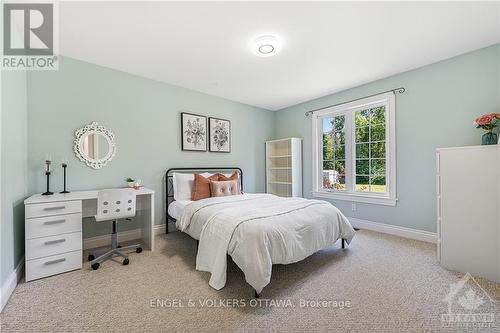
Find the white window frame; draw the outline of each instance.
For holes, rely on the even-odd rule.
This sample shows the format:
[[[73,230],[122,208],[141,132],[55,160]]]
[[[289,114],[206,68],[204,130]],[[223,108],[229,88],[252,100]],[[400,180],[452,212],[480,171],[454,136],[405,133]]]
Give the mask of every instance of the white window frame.
[[[397,201],[396,192],[396,132],[395,109],[395,97],[393,92],[389,92],[317,111],[312,114],[312,141],[313,145],[312,150],[312,182],[313,186],[312,193],[313,196],[322,198],[383,205],[391,206],[395,206]],[[355,146],[355,129],[354,122],[355,112],[378,106],[385,106],[386,114],[386,181],[387,193],[363,192],[356,192],[354,188],[356,174],[355,173],[355,161],[356,157]],[[345,115],[345,148],[346,190],[323,190],[323,134],[322,119],[338,116],[339,115]]]

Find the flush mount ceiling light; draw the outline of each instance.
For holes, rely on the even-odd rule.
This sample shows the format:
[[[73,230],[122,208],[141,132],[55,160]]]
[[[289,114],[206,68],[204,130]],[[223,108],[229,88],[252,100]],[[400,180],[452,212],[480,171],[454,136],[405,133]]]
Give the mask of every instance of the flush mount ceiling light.
[[[281,44],[278,38],[274,36],[270,35],[265,35],[257,38],[253,41],[252,48],[253,53],[258,56],[262,57],[266,57],[273,56],[279,53]]]

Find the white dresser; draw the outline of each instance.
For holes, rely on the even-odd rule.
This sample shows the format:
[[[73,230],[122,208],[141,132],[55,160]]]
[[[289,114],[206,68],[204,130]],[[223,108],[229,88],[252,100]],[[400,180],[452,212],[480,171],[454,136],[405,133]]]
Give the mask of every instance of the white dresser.
[[[500,283],[500,146],[480,146],[437,149],[437,221],[438,243],[438,259],[443,267],[457,271],[470,273]]]
[[[28,281],[76,269],[82,268],[82,201],[65,201],[63,202],[55,202],[31,204],[25,204],[25,230],[26,240],[25,244],[26,268],[26,281]]]
[[[65,194],[58,193],[46,196],[38,194],[31,196],[24,201],[25,207],[25,251],[26,281],[29,281],[73,270],[82,268],[82,218],[96,216],[98,190],[93,191],[77,191]],[[135,221],[138,227],[137,231],[142,237],[145,248],[153,251],[154,247],[154,191],[146,188],[142,188],[136,191],[137,199]]]

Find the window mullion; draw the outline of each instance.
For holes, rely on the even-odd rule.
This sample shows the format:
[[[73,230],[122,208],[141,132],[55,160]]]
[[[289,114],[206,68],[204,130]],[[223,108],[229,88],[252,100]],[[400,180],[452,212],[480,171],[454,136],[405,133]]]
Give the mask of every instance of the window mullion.
[[[371,182],[372,166],[371,146],[371,142],[372,138],[371,136],[372,118],[371,114],[369,115],[370,119],[368,130],[368,176],[368,191],[371,192],[372,190]]]
[[[316,186],[319,189],[323,188],[322,187],[322,180],[323,176],[322,172],[323,168],[323,139],[322,122],[322,118],[318,117],[316,121],[317,136],[318,148],[318,157],[319,163],[317,166],[316,171],[317,173]]]
[[[354,192],[355,163],[355,150],[354,137],[355,139],[354,130],[354,118],[352,112],[346,112],[345,117],[345,160],[346,176],[345,180],[346,184],[346,192]]]

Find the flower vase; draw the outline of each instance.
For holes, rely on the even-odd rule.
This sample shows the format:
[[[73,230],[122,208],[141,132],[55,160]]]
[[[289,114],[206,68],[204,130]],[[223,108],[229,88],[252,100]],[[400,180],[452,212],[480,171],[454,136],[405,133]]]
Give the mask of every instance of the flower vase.
[[[482,145],[496,145],[498,141],[498,136],[497,134],[492,132],[493,131],[488,131],[487,133],[483,134],[482,139]]]

